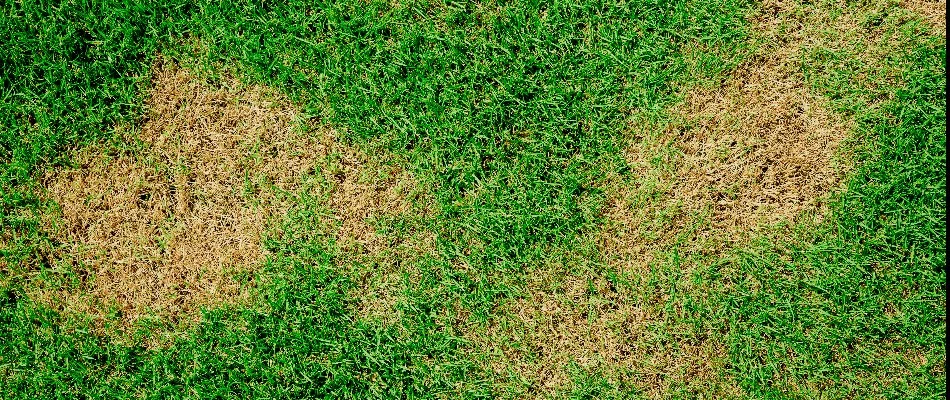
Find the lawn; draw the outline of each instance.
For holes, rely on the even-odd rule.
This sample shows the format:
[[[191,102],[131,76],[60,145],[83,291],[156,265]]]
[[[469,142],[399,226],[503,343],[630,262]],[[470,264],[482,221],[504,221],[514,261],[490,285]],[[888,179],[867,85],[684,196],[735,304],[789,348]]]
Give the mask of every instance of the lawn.
[[[943,398],[946,394],[946,2],[930,0],[461,2],[307,1],[10,1],[0,8],[0,398],[550,398],[563,399],[718,398]]]

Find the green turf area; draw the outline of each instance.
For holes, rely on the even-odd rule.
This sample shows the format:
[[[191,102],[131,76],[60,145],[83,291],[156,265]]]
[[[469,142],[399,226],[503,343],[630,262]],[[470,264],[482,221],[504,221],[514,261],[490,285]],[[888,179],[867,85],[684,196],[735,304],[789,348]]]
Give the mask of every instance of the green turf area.
[[[4,2],[0,19],[0,395],[5,398],[326,398],[686,398],[732,396],[742,398],[935,398],[945,396],[946,330],[946,41],[894,2],[810,3],[797,11],[857,16],[856,36],[839,34],[833,25],[814,27],[815,43],[801,51],[799,65],[811,91],[829,100],[834,112],[855,122],[848,143],[850,168],[842,192],[829,194],[830,212],[822,223],[770,228],[725,254],[699,254],[675,243],[664,250],[648,277],[610,268],[591,239],[608,223],[604,211],[615,175],[624,183],[637,177],[621,154],[633,139],[630,121],[664,121],[689,88],[719,85],[759,48],[750,18],[770,11],[761,3],[742,1],[518,2],[212,2],[179,0],[150,3],[114,1]],[[41,230],[41,216],[55,206],[38,194],[42,173],[70,164],[73,150],[87,146],[119,146],[117,128],[140,123],[151,65],[158,53],[177,58],[210,76],[227,68],[248,82],[264,84],[289,94],[311,121],[333,126],[345,143],[410,171],[430,200],[432,213],[371,221],[378,234],[394,243],[410,243],[427,234],[435,238],[431,252],[375,260],[348,255],[316,216],[330,212],[323,198],[301,196],[266,244],[269,252],[251,304],[209,310],[167,347],[145,348],[139,336],[122,340],[95,334],[88,319],[51,310],[26,294],[35,279],[69,282],[79,278],[57,268],[49,250],[61,245]],[[486,342],[504,340],[533,364],[531,342],[496,333],[511,320],[512,303],[531,297],[538,276],[551,276],[556,287],[564,276],[607,282],[621,295],[636,299],[660,318],[647,323],[638,351],[682,357],[690,346],[708,342],[725,349],[714,375],[667,383],[659,395],[636,369],[570,362],[554,367],[569,378],[554,389],[543,387],[515,367],[499,370],[489,367],[500,358]],[[394,323],[354,313],[360,281],[382,270],[399,276]],[[600,299],[593,289],[584,304]],[[861,40],[888,36],[888,43]]]

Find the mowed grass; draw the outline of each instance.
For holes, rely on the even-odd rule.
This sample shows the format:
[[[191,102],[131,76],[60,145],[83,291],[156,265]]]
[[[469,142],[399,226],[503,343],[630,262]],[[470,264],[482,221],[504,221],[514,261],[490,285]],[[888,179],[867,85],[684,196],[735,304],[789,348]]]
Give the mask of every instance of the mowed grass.
[[[0,176],[0,283],[0,392],[6,398],[149,397],[521,398],[688,398],[725,396],[747,398],[933,398],[945,395],[946,44],[918,17],[891,2],[813,3],[790,8],[732,0],[717,2],[362,2],[215,3],[182,1],[147,4],[115,2],[5,3],[0,20]],[[186,328],[168,347],[144,348],[149,326],[124,341],[95,334],[88,318],[52,310],[27,295],[37,279],[78,286],[83,278],[56,266],[56,244],[42,229],[41,216],[55,206],[38,194],[40,173],[70,163],[71,150],[85,146],[115,146],[116,128],[138,123],[153,61],[158,53],[178,57],[205,71],[235,70],[246,80],[285,91],[312,121],[334,127],[344,143],[412,172],[428,213],[371,220],[380,237],[409,246],[378,257],[358,257],[340,243],[321,215],[332,213],[323,197],[300,195],[277,233],[265,239],[270,256],[260,269],[254,304],[206,310],[200,323]],[[632,120],[662,120],[690,87],[719,84],[758,47],[749,17],[783,12],[805,23],[816,39],[801,51],[800,67],[813,91],[827,98],[836,113],[855,121],[846,188],[830,196],[830,212],[822,223],[770,228],[728,253],[692,254],[687,246],[666,248],[646,277],[607,268],[590,238],[605,226],[606,176],[632,177],[633,171],[621,155],[632,139],[627,128]],[[510,319],[511,304],[532,295],[534,280],[553,271],[556,287],[565,271],[591,283],[607,281],[616,293],[648,300],[660,319],[649,323],[642,338],[630,338],[645,355],[691,356],[684,349],[701,343],[724,349],[711,376],[675,375],[681,382],[650,383],[640,371],[578,361],[541,368],[529,342],[516,358],[500,357],[497,327]],[[396,321],[362,315],[359,297],[380,273],[398,277],[389,302]],[[412,243],[434,241],[414,255]],[[557,380],[531,375],[550,370]]]
[[[923,35],[930,28],[908,17],[903,10],[880,2],[843,7],[838,16],[830,12],[825,27],[815,26],[813,33],[828,45],[805,49],[801,66],[814,90],[828,97],[840,112],[858,121],[854,139],[855,168],[844,192],[833,200],[830,220],[793,240],[761,241],[740,252],[734,262],[710,270],[717,286],[730,288],[714,307],[729,321],[729,346],[734,368],[752,394],[764,397],[793,397],[931,398],[945,395],[946,249],[945,110],[946,52],[945,39]],[[844,33],[835,30],[836,21],[855,21]]]

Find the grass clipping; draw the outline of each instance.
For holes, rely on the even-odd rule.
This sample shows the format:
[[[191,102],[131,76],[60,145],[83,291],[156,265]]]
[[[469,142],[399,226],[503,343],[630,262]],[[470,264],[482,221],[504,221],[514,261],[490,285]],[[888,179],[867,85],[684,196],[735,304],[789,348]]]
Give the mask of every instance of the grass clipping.
[[[261,242],[268,220],[284,214],[289,204],[281,194],[294,190],[303,175],[312,170],[320,150],[296,128],[297,110],[286,98],[265,87],[244,85],[232,78],[224,78],[219,85],[209,85],[171,62],[159,62],[153,70],[153,83],[137,148],[111,157],[92,147],[77,155],[77,167],[49,172],[43,179],[48,197],[61,206],[61,218],[48,224],[52,237],[62,245],[56,258],[80,279],[73,287],[52,285],[39,296],[54,304],[99,317],[110,315],[127,324],[148,315],[176,321],[202,307],[236,302],[244,296],[252,273],[266,255]]]

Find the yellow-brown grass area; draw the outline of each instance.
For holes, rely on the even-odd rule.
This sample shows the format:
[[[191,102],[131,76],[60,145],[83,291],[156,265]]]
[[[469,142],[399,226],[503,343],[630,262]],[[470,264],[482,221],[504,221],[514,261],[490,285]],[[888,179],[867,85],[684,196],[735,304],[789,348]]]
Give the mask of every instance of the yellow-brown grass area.
[[[101,326],[106,320],[124,330],[148,320],[174,324],[196,322],[199,309],[247,302],[255,275],[268,253],[261,242],[265,235],[275,232],[301,193],[317,191],[330,211],[322,222],[331,228],[344,253],[370,258],[389,251],[370,224],[376,218],[397,214],[409,206],[403,195],[414,187],[404,173],[383,164],[352,147],[342,144],[332,129],[304,121],[297,107],[285,96],[265,86],[244,84],[226,73],[213,85],[170,60],[161,59],[155,66],[139,134],[126,134],[124,150],[103,152],[102,146],[88,146],[74,154],[74,166],[50,171],[42,179],[44,196],[58,204],[58,211],[46,218],[45,229],[57,245],[49,254],[55,267],[79,278],[77,284],[38,280],[30,296],[64,311],[90,316]],[[366,310],[373,310],[388,297],[384,294],[364,301]],[[304,184],[312,176],[321,176],[329,185]],[[363,286],[385,285],[375,280]]]
[[[700,84],[682,89],[682,99],[661,118],[631,117],[624,159],[633,173],[628,176],[607,175],[601,184],[608,196],[602,230],[590,236],[601,262],[594,265],[570,254],[536,272],[527,284],[526,295],[501,307],[498,320],[471,339],[488,350],[488,369],[521,382],[526,397],[547,397],[568,390],[579,373],[599,375],[618,388],[634,388],[647,397],[738,398],[744,394],[726,370],[727,350],[714,332],[686,323],[687,305],[701,303],[710,291],[696,274],[708,263],[728,256],[730,250],[758,235],[773,235],[798,223],[816,224],[825,216],[828,197],[841,188],[848,172],[846,140],[853,130],[853,121],[836,113],[803,73],[802,60],[824,46],[852,47],[868,68],[876,68],[896,44],[892,37],[861,27],[860,22],[868,10],[858,7],[837,15],[830,5],[771,0],[748,17],[753,28],[751,54],[719,85]]]
[[[946,0],[901,0],[899,5],[913,12],[923,18],[927,23],[931,25],[935,33],[942,36],[946,36],[946,26],[947,4]]]
[[[60,206],[61,213],[48,222],[50,235],[63,245],[57,251],[57,259],[84,278],[78,287],[44,287],[35,297],[44,298],[53,305],[99,317],[110,315],[129,325],[143,317],[156,317],[173,321],[195,318],[197,309],[245,300],[252,273],[266,255],[260,241],[269,221],[283,214],[288,206],[283,192],[293,191],[303,175],[311,172],[320,153],[319,145],[297,120],[298,110],[281,94],[260,85],[245,85],[228,76],[217,85],[210,85],[169,60],[156,63],[139,136],[127,138],[138,146],[110,157],[91,145],[76,154],[75,167],[51,171],[43,177],[47,195]]]
[[[401,317],[397,306],[411,282],[418,282],[418,272],[414,266],[418,258],[435,254],[434,234],[424,226],[424,221],[433,215],[434,203],[429,193],[420,186],[411,172],[402,167],[406,162],[394,159],[392,154],[385,151],[363,151],[337,143],[331,149],[323,168],[327,192],[315,194],[327,198],[326,204],[331,212],[321,224],[333,236],[339,252],[336,262],[356,284],[351,294],[354,315],[365,320],[393,324]],[[404,230],[389,229],[394,225],[405,226]]]

